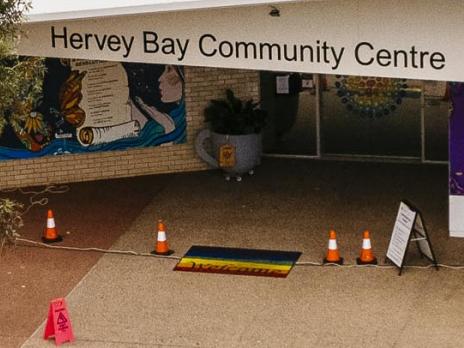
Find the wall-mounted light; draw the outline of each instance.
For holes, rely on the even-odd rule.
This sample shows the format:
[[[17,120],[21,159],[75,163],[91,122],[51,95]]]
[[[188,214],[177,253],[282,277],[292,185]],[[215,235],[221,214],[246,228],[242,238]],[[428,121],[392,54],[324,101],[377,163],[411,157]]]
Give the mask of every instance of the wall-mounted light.
[[[270,16],[275,17],[280,17],[280,13],[279,9],[275,8],[277,7],[271,6],[269,7],[271,7],[271,11],[269,13]]]

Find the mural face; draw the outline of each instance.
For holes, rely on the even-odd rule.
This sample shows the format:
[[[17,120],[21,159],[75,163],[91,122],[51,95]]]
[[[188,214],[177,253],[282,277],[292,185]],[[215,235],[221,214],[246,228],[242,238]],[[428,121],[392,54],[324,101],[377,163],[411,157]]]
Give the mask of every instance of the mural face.
[[[161,101],[164,103],[177,102],[182,98],[183,88],[183,75],[180,70],[179,70],[173,66],[167,65],[159,79],[159,88],[161,95]]]
[[[464,195],[464,83],[450,83],[450,93],[452,104],[452,109],[450,117],[450,166],[450,195]]]
[[[0,159],[30,158],[67,153],[76,153],[125,149],[129,148],[184,143],[186,139],[186,128],[185,107],[183,95],[184,85],[183,70],[178,66],[61,59],[48,58],[46,62],[47,72],[44,79],[42,96],[37,100],[26,103],[19,101],[14,110],[22,115],[3,115],[5,122],[0,134]]]

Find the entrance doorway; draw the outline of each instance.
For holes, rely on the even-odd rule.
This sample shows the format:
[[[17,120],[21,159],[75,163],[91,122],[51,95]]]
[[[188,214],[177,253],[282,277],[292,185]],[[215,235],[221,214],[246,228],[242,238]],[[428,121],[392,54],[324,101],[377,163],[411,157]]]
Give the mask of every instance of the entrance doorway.
[[[380,160],[384,161],[393,160],[430,163],[446,163],[448,159],[448,116],[450,104],[445,82],[352,76],[318,75],[291,73],[261,72],[261,99],[262,107],[270,112],[270,121],[263,137],[265,155],[281,157],[294,157]]]
[[[261,107],[269,112],[269,123],[263,134],[263,148],[265,153],[284,156],[319,157],[319,120],[317,111],[319,98],[315,80],[312,75],[266,72],[262,72],[261,77]]]

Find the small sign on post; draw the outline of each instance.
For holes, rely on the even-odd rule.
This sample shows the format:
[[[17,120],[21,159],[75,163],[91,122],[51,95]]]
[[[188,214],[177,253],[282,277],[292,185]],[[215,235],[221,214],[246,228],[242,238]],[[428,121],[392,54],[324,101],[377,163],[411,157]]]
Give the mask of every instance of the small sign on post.
[[[47,321],[45,327],[44,336],[44,340],[54,336],[56,345],[59,345],[65,342],[70,342],[74,341],[74,337],[70,318],[67,309],[66,303],[64,298],[59,298],[51,301],[50,303]]]
[[[402,201],[400,204],[386,256],[388,260],[389,260],[399,268],[399,275],[401,275],[405,263],[405,259],[410,243],[415,241],[421,255],[425,257],[433,263],[438,271],[438,265],[423,220],[422,214],[409,203]]]

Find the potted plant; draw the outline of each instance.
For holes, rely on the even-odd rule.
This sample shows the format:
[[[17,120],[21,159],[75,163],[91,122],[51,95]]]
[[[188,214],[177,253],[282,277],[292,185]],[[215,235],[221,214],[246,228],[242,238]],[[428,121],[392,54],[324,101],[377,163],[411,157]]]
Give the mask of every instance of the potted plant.
[[[205,122],[209,124],[209,129],[205,129],[200,132],[196,140],[196,150],[199,156],[209,164],[214,167],[218,167],[222,168],[226,175],[227,181],[232,176],[236,177],[237,181],[241,181],[241,175],[245,173],[253,174],[254,167],[260,163],[260,158],[262,149],[261,140],[261,132],[266,124],[267,112],[259,108],[259,103],[255,102],[251,99],[244,101],[236,97],[230,89],[227,89],[225,99],[215,99],[210,101],[204,112]],[[213,157],[205,150],[204,141],[210,137],[213,153]]]
[[[21,212],[23,205],[15,201],[5,198],[7,199],[0,199],[0,255],[2,254],[3,248],[6,244],[15,244],[16,239],[19,235],[17,231],[23,226],[23,220],[22,222]]]

